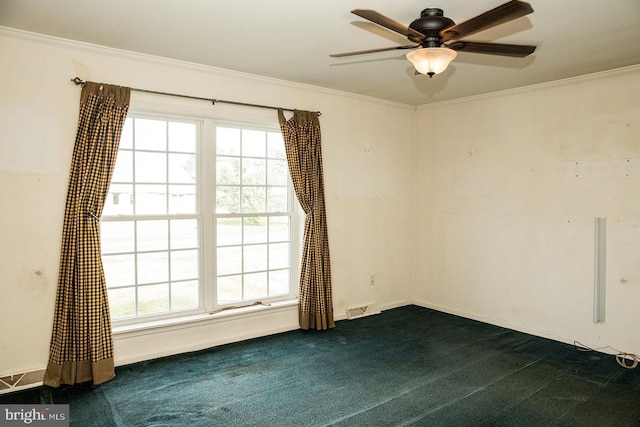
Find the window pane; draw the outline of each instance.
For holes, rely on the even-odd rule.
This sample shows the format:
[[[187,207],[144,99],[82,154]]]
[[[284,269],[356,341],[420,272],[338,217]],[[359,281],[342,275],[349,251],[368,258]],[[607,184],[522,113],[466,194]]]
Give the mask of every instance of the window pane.
[[[169,182],[174,183],[196,183],[196,156],[192,154],[179,154],[171,153],[169,156]]]
[[[269,272],[269,296],[272,296],[288,294],[290,291],[290,272],[287,268],[287,270],[283,270],[273,271]]]
[[[198,281],[187,281],[183,282],[179,282],[171,284],[171,306],[172,310],[182,310],[198,308],[199,306],[199,285]]]
[[[289,172],[288,169],[287,162],[283,160],[277,160],[269,159],[267,164],[268,166],[268,185],[279,185],[286,186]]]
[[[269,269],[275,269],[288,268],[289,264],[290,254],[289,255],[290,243],[277,243],[275,244],[269,244]]]
[[[245,282],[244,287],[244,299],[247,300],[263,298],[268,296],[267,287],[267,272],[262,273],[246,274],[244,278]]]
[[[169,288],[167,283],[145,286],[138,287],[138,315],[144,315],[155,314],[167,312],[169,311]]]
[[[269,241],[272,242],[284,241],[288,241],[290,237],[289,230],[289,216],[275,216],[269,218]]]
[[[128,117],[125,121],[122,132],[119,144],[119,149],[133,149],[133,118]]]
[[[111,184],[107,198],[103,210],[103,216],[116,215],[129,215],[133,213],[133,185],[117,184]]]
[[[242,272],[242,247],[225,247],[217,249],[217,270],[218,276],[233,274],[238,274]]]
[[[163,151],[167,149],[166,138],[166,121],[162,120],[155,120],[135,118],[134,133],[134,146],[136,150],[150,150]]]
[[[244,271],[258,271],[267,270],[268,266],[267,261],[267,245],[251,245],[244,247]]]
[[[197,250],[184,250],[180,251],[171,251],[171,281],[181,280],[196,279],[199,277],[199,267],[198,256],[199,254]]]
[[[223,157],[221,156],[217,158],[216,167],[216,180],[217,185],[240,185],[240,159],[236,157]]]
[[[139,215],[150,214],[167,214],[167,190],[165,185],[151,185],[137,184],[135,187],[135,194],[134,198],[135,208],[135,213]]]
[[[153,253],[139,253],[137,257],[138,265],[138,283],[141,284],[168,281],[168,252],[155,252]]]
[[[128,254],[126,255],[106,255],[102,257],[103,266],[104,270],[106,283],[108,288],[131,285],[135,284],[135,258],[133,254]]]
[[[242,212],[249,213],[265,212],[265,202],[266,196],[265,198],[266,187],[262,186],[261,187],[251,186],[242,186]]]
[[[108,289],[108,296],[110,312],[112,320],[115,320],[135,316],[136,312],[135,288],[133,287],[126,288]]]
[[[268,151],[267,156],[273,158],[286,158],[285,148],[281,132],[267,132],[267,139]]]
[[[242,132],[242,155],[252,157],[266,157],[266,134],[264,131],[260,131],[243,129]]]
[[[137,238],[137,251],[163,250],[168,249],[168,220],[154,220],[152,221],[138,221],[136,230]]]
[[[219,218],[217,221],[217,246],[236,245],[242,243],[242,233],[241,218]]]
[[[240,202],[241,197],[240,194],[240,187],[222,186],[218,186],[216,190],[216,212],[221,213],[237,213],[241,211]]]
[[[198,220],[194,219],[186,219],[182,220],[170,220],[170,232],[171,240],[170,245],[171,249],[198,248],[199,239],[198,232]]]
[[[169,188],[170,195],[169,202],[169,214],[195,214],[197,210],[196,185],[170,185]]]
[[[133,151],[118,151],[114,172],[112,178],[112,182],[133,182]]]
[[[219,277],[216,284],[217,294],[217,300],[218,304],[227,304],[240,301],[243,299],[242,284],[242,275],[234,275],[236,276]]]
[[[236,155],[240,155],[240,129],[230,128],[218,127],[216,133],[216,153],[219,154]]]
[[[266,185],[266,160],[262,159],[252,159],[242,158],[242,185]]]
[[[169,122],[169,145],[168,149],[172,151],[194,153],[196,152],[197,129],[196,124],[192,123]]]
[[[268,223],[265,217],[245,217],[243,220],[243,243],[260,243],[267,242],[268,238]]]
[[[164,183],[167,181],[166,158],[166,153],[139,152],[135,152],[135,182],[152,183]]]
[[[115,222],[101,221],[101,249],[103,254],[117,253],[122,252],[131,252],[135,250],[134,241],[134,221],[117,221]]]
[[[267,212],[286,212],[288,207],[288,191],[286,187],[267,187]]]

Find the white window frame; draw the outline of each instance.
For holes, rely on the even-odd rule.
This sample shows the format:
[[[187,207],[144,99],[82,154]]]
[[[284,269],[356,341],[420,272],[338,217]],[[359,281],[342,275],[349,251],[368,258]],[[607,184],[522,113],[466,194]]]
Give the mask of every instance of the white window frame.
[[[258,300],[250,300],[227,304],[218,304],[216,300],[216,214],[215,210],[216,192],[216,147],[215,142],[216,130],[218,126],[276,132],[280,132],[276,116],[270,123],[263,120],[243,120],[240,114],[238,120],[225,117],[221,119],[212,115],[182,114],[174,108],[164,108],[159,111],[153,108],[148,110],[138,109],[130,109],[128,117],[173,121],[197,122],[198,134],[196,151],[197,161],[197,214],[188,216],[198,218],[200,243],[199,247],[200,303],[198,308],[173,312],[138,316],[112,320],[112,327],[118,328],[157,323],[165,324],[174,320],[180,322],[190,319],[201,320],[199,316],[224,311],[227,315],[232,313],[233,309],[251,305]],[[267,304],[282,302],[289,304],[297,298],[302,234],[300,225],[303,213],[297,201],[289,175],[288,179],[288,197],[290,206],[290,290],[289,294],[257,299]],[[120,221],[130,219],[142,219],[148,216],[102,216],[104,221]],[[205,186],[207,182],[213,184]]]
[[[290,264],[289,282],[290,292],[281,296],[270,297],[248,298],[238,302],[221,303],[215,299],[212,305],[218,310],[224,307],[240,305],[248,305],[260,302],[276,301],[283,299],[289,299],[295,296],[295,289],[297,288],[298,266],[299,262],[296,263],[299,245],[295,236],[299,235],[296,208],[298,204],[293,188],[290,177],[287,170],[287,199],[289,205],[286,212],[264,212],[254,215],[250,212],[230,213],[219,213],[215,211],[215,187],[213,190],[213,195],[205,197],[206,202],[212,202],[213,206],[205,208],[207,213],[212,213],[213,217],[211,221],[214,225],[211,229],[215,229],[215,223],[218,218],[239,218],[259,216],[271,217],[274,216],[289,216],[289,221]],[[280,133],[280,128],[276,126],[263,126],[231,121],[219,121],[217,120],[213,122],[215,128],[232,128],[242,130],[253,130],[261,132],[265,132]],[[203,158],[212,159],[214,166],[217,153],[212,153],[210,158],[209,155],[203,155]],[[245,158],[257,158],[253,156],[243,156],[236,156],[241,160]],[[218,272],[217,265],[215,268],[216,280],[217,282]],[[218,142],[215,139],[216,135],[214,132],[214,148]],[[216,253],[216,245],[214,245],[212,253]],[[264,157],[265,161],[269,158],[267,152]],[[243,244],[242,246],[252,246],[252,244]],[[217,239],[209,240],[214,243]],[[271,243],[270,239],[266,243]],[[243,271],[243,275],[248,274]]]

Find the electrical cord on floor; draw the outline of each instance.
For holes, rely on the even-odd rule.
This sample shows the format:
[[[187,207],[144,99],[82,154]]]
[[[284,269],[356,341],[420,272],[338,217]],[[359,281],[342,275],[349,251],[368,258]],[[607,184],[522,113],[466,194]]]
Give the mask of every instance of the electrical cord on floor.
[[[596,349],[594,349],[584,345],[577,341],[574,341],[574,346],[576,350],[586,352],[590,352],[609,349],[614,351],[617,353],[615,354],[616,362],[622,367],[628,369],[635,369],[640,362],[640,358],[638,355],[631,353],[623,352],[614,348],[610,346],[601,347]]]

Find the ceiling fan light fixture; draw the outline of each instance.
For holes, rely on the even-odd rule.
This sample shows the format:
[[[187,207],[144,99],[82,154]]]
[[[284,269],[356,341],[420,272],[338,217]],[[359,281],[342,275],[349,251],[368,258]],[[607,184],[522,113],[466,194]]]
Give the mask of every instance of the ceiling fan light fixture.
[[[449,48],[443,47],[438,47],[434,48],[422,48],[411,51],[406,54],[406,58],[413,64],[417,72],[431,76],[445,71],[451,61],[457,56],[457,52]]]

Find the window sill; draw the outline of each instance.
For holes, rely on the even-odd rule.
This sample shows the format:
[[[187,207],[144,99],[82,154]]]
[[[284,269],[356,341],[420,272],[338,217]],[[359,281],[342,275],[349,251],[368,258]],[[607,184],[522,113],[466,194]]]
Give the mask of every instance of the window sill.
[[[144,335],[197,326],[204,323],[228,321],[263,315],[277,311],[290,309],[298,305],[298,298],[268,303],[268,305],[254,305],[236,308],[232,308],[221,311],[210,313],[203,313],[185,316],[151,321],[119,326],[114,326],[112,330],[114,337],[119,337]]]

